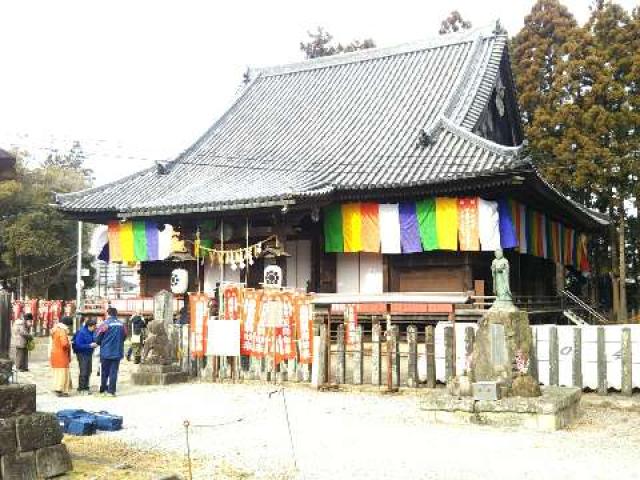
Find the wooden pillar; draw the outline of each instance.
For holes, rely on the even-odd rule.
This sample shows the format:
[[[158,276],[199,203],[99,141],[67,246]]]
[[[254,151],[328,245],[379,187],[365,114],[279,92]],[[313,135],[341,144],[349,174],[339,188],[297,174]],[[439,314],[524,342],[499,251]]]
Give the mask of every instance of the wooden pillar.
[[[573,330],[573,351],[572,374],[572,383],[574,387],[583,388],[582,359],[582,329],[576,326]]]
[[[530,327],[531,333],[532,342],[529,359],[529,365],[528,374],[538,382],[539,382],[539,370],[538,366],[537,345],[537,330]]]
[[[345,345],[344,324],[337,324],[337,348],[336,371],[336,384],[344,384],[345,382],[346,353],[345,349]]]
[[[425,342],[426,364],[426,368],[427,378],[426,383],[428,388],[435,388],[436,386],[435,350],[435,330],[433,325],[429,325],[425,327]]]
[[[10,355],[11,331],[11,301],[10,294],[6,291],[0,291],[0,359],[8,359]]]
[[[633,388],[632,385],[632,355],[631,332],[630,328],[626,327],[622,329],[622,355],[621,362],[622,360],[621,371],[622,375],[621,382],[621,390],[623,395],[631,396]]]
[[[603,327],[597,327],[597,364],[598,386],[598,394],[603,395],[607,395],[608,391],[607,378],[606,350],[605,345],[605,331]]]
[[[549,329],[549,385],[554,386],[559,386],[559,351],[557,327],[554,326]]]
[[[354,345],[353,362],[352,371],[353,369],[353,384],[359,385],[363,383],[363,334],[362,325],[357,325],[355,333]]]
[[[314,347],[312,371],[312,385],[318,388],[322,386],[326,383],[326,326],[322,324],[314,328]]]
[[[418,377],[417,360],[418,356],[417,351],[417,330],[414,325],[410,325],[407,329],[408,357],[408,368],[407,385],[414,388],[418,386]]]
[[[390,330],[392,351],[392,369],[392,381],[393,387],[397,388],[400,386],[401,378],[401,369],[400,371],[401,363],[400,351],[399,336],[399,328],[397,325],[393,325]]]
[[[471,367],[470,362],[473,353],[475,338],[475,332],[473,327],[465,327],[465,370],[464,374],[469,375]]]
[[[453,327],[447,325],[444,329],[445,355],[445,380],[448,382],[451,378],[455,376],[455,361],[454,344]]]
[[[380,386],[382,381],[381,368],[381,325],[378,319],[372,321],[372,353],[371,357],[372,361],[372,385]]]

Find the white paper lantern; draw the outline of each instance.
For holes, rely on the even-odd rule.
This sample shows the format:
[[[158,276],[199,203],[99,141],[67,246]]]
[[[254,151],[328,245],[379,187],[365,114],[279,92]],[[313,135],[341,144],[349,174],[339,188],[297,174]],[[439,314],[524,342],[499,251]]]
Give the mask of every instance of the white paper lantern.
[[[275,265],[270,265],[264,269],[264,284],[275,287],[281,287],[282,283],[282,270],[279,266]]]
[[[188,271],[185,269],[176,269],[172,271],[171,278],[171,289],[172,293],[177,294],[183,294],[187,292],[188,286]]]

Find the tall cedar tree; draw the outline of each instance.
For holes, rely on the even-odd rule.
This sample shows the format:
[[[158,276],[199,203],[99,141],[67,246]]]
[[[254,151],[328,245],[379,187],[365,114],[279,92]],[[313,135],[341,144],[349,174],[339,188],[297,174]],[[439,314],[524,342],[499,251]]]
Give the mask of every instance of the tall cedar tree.
[[[305,55],[306,59],[310,59],[342,53],[346,53],[369,48],[375,48],[375,42],[371,39],[366,39],[362,41],[356,40],[344,46],[338,42],[337,46],[333,44],[333,36],[321,27],[318,27],[316,32],[307,32],[310,40],[309,42],[300,42],[300,49]]]
[[[450,33],[457,32],[464,29],[469,29],[472,27],[472,23],[469,21],[465,21],[459,11],[453,10],[446,19],[441,22],[441,26],[438,33],[442,35]]]
[[[530,13],[525,17],[524,26],[512,40],[511,44],[512,54],[512,62],[518,95],[519,105],[525,130],[532,124],[536,108],[544,109],[549,108],[551,87],[557,73],[557,64],[561,62],[567,40],[575,35],[578,26],[572,14],[557,0],[537,0]]]
[[[635,50],[633,45],[640,33],[637,25],[623,8],[616,4],[600,1],[595,4],[589,22],[582,28],[576,29],[568,35],[560,57],[557,61],[549,90],[535,109],[527,130],[533,156],[554,183],[574,197],[611,214],[618,224],[618,248],[622,253],[618,262],[620,278],[626,279],[625,242],[625,212],[622,202],[631,200],[636,186],[633,156],[640,150],[638,125],[640,121],[637,108],[637,78],[633,75]],[[626,317],[626,302],[624,289],[620,289],[619,321]]]

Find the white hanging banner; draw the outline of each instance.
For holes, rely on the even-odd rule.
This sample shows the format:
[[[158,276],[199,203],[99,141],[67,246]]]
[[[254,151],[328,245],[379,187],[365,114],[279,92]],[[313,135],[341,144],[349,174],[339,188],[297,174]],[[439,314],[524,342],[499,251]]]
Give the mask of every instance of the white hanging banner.
[[[208,324],[207,355],[212,356],[228,356],[235,357],[240,356],[240,320],[209,320]]]

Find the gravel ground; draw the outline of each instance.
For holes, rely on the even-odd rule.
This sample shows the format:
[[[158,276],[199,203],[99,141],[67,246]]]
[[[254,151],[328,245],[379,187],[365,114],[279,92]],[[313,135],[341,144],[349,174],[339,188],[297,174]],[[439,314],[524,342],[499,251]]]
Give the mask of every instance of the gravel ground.
[[[285,387],[285,395],[295,455],[291,446],[282,393],[270,394],[276,387],[257,384],[190,384],[167,387],[132,387],[127,380],[130,365],[124,363],[121,395],[114,399],[91,396],[55,397],[46,390],[49,369],[44,365],[35,365],[23,381],[32,380],[39,384],[38,406],[39,410],[54,411],[63,408],[83,408],[89,410],[107,410],[125,417],[125,429],[119,432],[100,433],[99,438],[114,438],[136,447],[184,455],[186,442],[184,420],[191,421],[190,441],[193,453],[214,465],[232,465],[239,477],[325,479],[358,478],[488,479],[640,479],[640,413],[590,407],[585,409],[582,418],[569,430],[552,433],[540,433],[481,426],[453,426],[428,424],[418,407],[419,396],[411,394],[388,396],[375,393],[341,392],[316,392],[304,386]]]

